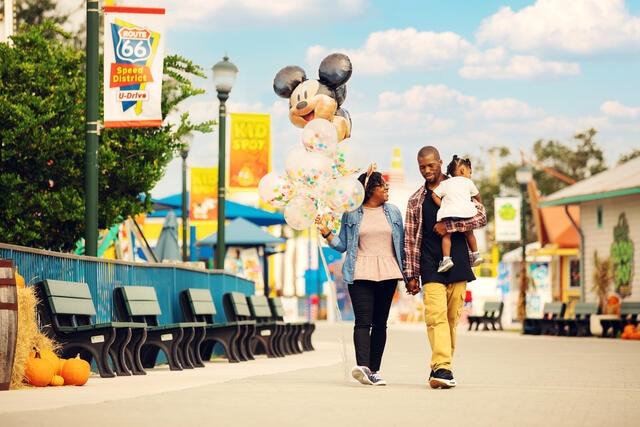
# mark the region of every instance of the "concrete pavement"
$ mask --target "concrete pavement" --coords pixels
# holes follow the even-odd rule
[[[429,352],[424,324],[393,324],[389,326],[388,342],[381,372],[388,383],[385,387],[364,386],[349,378],[349,371],[354,362],[351,335],[352,324],[318,322],[313,340],[316,351],[273,359],[260,356],[254,361],[230,364],[223,360],[208,362],[205,368],[172,372],[162,366],[149,371],[148,375],[105,379],[94,376],[82,387],[54,387],[0,392],[0,426],[184,426],[188,425],[251,426],[429,426],[436,425],[481,427],[486,426],[614,426],[619,427],[640,425],[640,342],[597,338],[526,336],[516,332],[471,331],[460,330],[453,371],[459,386],[449,390],[431,390],[426,382]]]

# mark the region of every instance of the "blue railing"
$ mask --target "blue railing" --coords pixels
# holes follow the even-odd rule
[[[119,286],[134,285],[155,287],[162,313],[158,321],[163,324],[183,321],[178,296],[180,291],[187,288],[202,288],[210,290],[217,309],[216,322],[226,321],[222,304],[222,295],[227,292],[238,291],[248,295],[255,294],[255,282],[216,270],[204,270],[177,264],[138,263],[74,255],[40,250],[0,243],[0,258],[12,259],[19,272],[25,279],[27,285],[46,279],[52,279],[85,282],[89,285],[96,307],[96,322],[110,321],[116,318],[112,302],[113,289]]]

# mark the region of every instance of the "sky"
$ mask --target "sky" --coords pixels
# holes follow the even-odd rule
[[[117,5],[165,7],[166,11],[165,54],[178,54],[205,68],[208,78],[193,82],[208,92],[184,104],[194,121],[217,120],[218,104],[210,68],[226,54],[240,71],[227,103],[227,112],[270,114],[273,171],[283,172],[286,152],[299,145],[302,131],[288,120],[288,100],[278,97],[272,87],[275,74],[286,65],[297,65],[304,68],[309,78],[315,78],[323,57],[336,51],[348,55],[353,65],[353,73],[347,84],[347,97],[342,107],[350,113],[353,125],[349,141],[367,149],[362,152],[384,172],[390,168],[393,147],[400,147],[407,182],[421,182],[416,160],[417,149],[427,144],[438,147],[446,164],[454,154],[471,156],[490,164],[490,149],[503,146],[511,149],[510,161],[519,161],[521,149],[528,157],[536,140],[554,140],[575,148],[574,134],[593,128],[597,130],[595,141],[604,152],[608,165],[613,166],[621,155],[640,149],[640,0],[333,0],[215,0],[115,1]],[[192,167],[217,167],[218,132],[193,138],[188,163]],[[181,159],[178,155],[152,193],[154,199],[181,192]]]

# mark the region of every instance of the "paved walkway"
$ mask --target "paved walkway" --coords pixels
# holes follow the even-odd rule
[[[314,338],[315,351],[276,359],[261,358],[232,365],[222,360],[209,362],[205,368],[173,372],[163,367],[154,368],[145,376],[104,379],[92,376],[86,386],[0,391],[0,426],[187,426],[213,425],[230,426],[390,426],[558,426],[614,426],[640,426],[640,342],[608,339],[535,336],[525,336],[516,332],[460,331],[453,370],[459,387],[448,390],[430,390],[426,382],[428,350],[424,326],[420,324],[391,324],[382,372],[389,385],[385,387],[364,386],[351,380],[348,373],[353,362],[350,324],[319,322]]]

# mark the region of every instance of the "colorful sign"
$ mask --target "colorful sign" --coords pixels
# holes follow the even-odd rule
[[[139,127],[158,127],[162,125],[161,98],[163,72],[164,42],[161,33],[164,28],[164,18],[165,10],[161,8],[147,8],[104,6],[104,128]]]
[[[494,200],[495,224],[495,241],[500,242],[519,242],[521,239],[521,207],[521,198],[517,197],[496,197]]]
[[[229,188],[257,189],[260,179],[270,171],[270,116],[266,114],[231,113],[231,127],[229,160],[230,164],[229,171]]]
[[[202,168],[190,167],[191,177],[190,204],[190,220],[217,220],[217,195],[218,173],[218,168]]]

